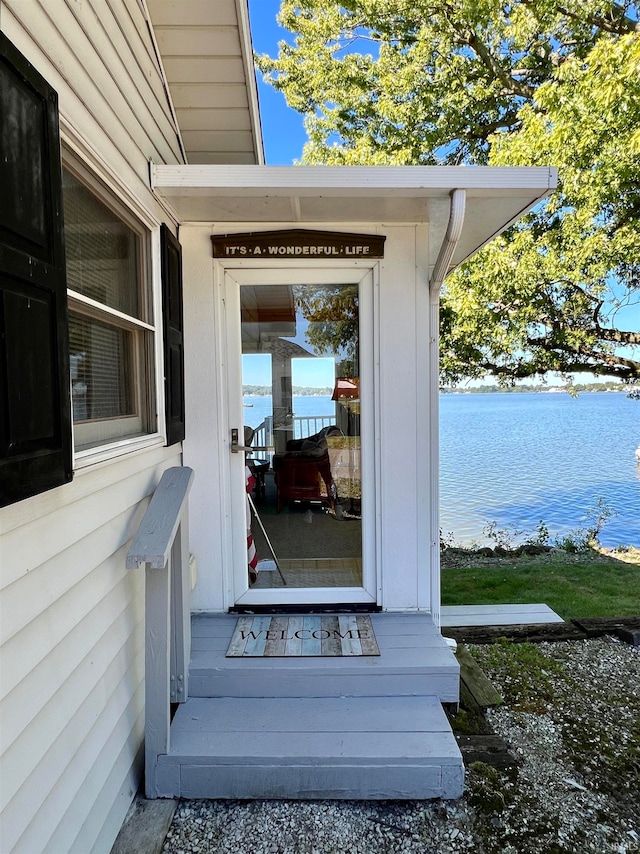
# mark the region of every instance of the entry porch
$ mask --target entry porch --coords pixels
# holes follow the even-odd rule
[[[208,798],[282,798],[387,799],[456,798],[462,793],[464,764],[441,704],[458,701],[459,665],[427,613],[376,613],[369,615],[381,655],[313,657],[226,657],[238,616],[223,614],[193,615],[188,700],[180,705],[171,725],[169,751],[157,757],[154,784],[159,797]]]
[[[395,799],[456,798],[462,793],[464,775],[461,755],[441,704],[458,702],[459,665],[428,612],[380,612],[368,614],[379,654],[241,657],[227,655],[239,616],[226,613],[190,614],[190,595],[187,498],[194,474],[190,468],[180,467],[165,471],[127,556],[127,567],[146,566],[145,708],[145,769],[147,797]],[[363,651],[376,652],[371,644]]]

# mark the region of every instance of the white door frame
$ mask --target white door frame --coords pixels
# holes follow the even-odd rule
[[[378,318],[379,264],[354,261],[333,266],[323,262],[294,262],[289,266],[277,261],[217,261],[217,280],[220,284],[221,315],[224,319],[220,369],[222,374],[220,386],[225,396],[221,410],[227,414],[225,450],[226,462],[222,469],[224,490],[229,510],[230,532],[224,552],[223,574],[227,608],[236,605],[276,605],[362,603],[375,604],[381,601],[380,555],[379,444],[375,437],[379,435],[379,333]],[[297,284],[301,282],[313,284],[358,284],[360,293],[360,350],[361,380],[362,470],[366,491],[362,497],[363,588],[286,588],[253,590],[248,587],[246,533],[246,493],[244,489],[244,455],[230,452],[230,432],[233,427],[241,428],[243,422],[240,317],[240,285]]]

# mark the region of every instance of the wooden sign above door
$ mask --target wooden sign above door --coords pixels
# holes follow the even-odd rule
[[[241,233],[212,236],[213,257],[231,259],[267,258],[284,260],[305,258],[314,259],[379,259],[384,257],[384,248],[385,236],[311,230],[307,229],[288,229],[286,230]]]

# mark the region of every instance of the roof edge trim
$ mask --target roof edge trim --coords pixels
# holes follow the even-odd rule
[[[415,191],[439,189],[449,191],[456,188],[472,190],[511,190],[528,189],[551,192],[557,186],[557,170],[553,167],[429,166],[266,166],[200,165],[195,164],[186,166],[156,165],[152,176],[154,189],[181,188],[256,191],[298,189],[317,189],[320,195],[328,195],[332,191],[355,189],[365,190]]]

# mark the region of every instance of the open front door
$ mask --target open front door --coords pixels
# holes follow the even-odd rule
[[[231,480],[234,542],[233,573],[236,604],[336,604],[376,603],[374,458],[373,451],[374,400],[372,327],[373,293],[371,269],[227,270],[225,294],[229,356],[228,384],[231,448]]]

